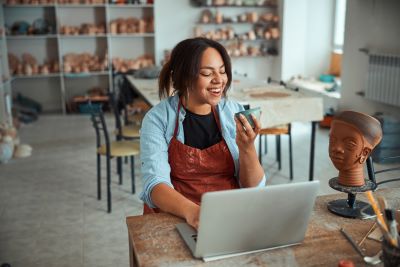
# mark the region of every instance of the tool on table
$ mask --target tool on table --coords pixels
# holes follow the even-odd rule
[[[352,246],[363,259],[367,264],[375,265],[381,263],[380,256],[382,253],[382,251],[380,251],[375,255],[371,257],[367,256],[364,255],[360,248],[355,242],[347,233],[342,227],[340,230],[341,232],[350,243]]]
[[[358,245],[354,242],[354,241],[347,233],[342,227],[340,230],[342,234],[343,234],[353,247],[359,254],[359,255],[363,257],[365,256]]]
[[[385,214],[389,227],[391,238],[393,238],[398,248],[398,236],[397,223],[395,219],[395,210],[391,209],[385,209]]]
[[[380,210],[384,210],[389,207],[386,200],[383,196],[378,196],[377,198]]]
[[[381,232],[380,227],[375,227],[375,228],[368,236],[369,239],[374,240],[380,242],[382,242],[383,237],[382,230]]]
[[[377,199],[380,211],[383,213],[385,210],[386,209],[389,207],[386,200],[383,196],[378,196]],[[386,223],[388,222],[386,221],[385,221]]]
[[[376,227],[377,223],[376,225],[376,222],[374,222],[371,227],[362,239],[358,244],[358,246],[361,246],[366,239]]]
[[[388,241],[390,243],[394,246],[397,246],[397,242],[391,236],[389,232],[389,230],[384,219],[376,201],[373,196],[371,191],[367,191],[365,192],[372,207],[377,217],[377,223],[378,225],[381,229],[384,236]]]
[[[387,233],[388,229],[384,219],[380,210],[372,194],[372,191],[367,191],[365,192],[372,207],[377,217],[378,224],[379,222]]]

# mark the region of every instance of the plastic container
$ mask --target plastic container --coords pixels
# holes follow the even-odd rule
[[[333,83],[334,81],[335,76],[326,74],[321,74],[319,78],[320,81],[327,83]]]
[[[81,103],[83,104],[79,104],[79,113],[84,114],[91,114],[93,112],[97,112],[101,111],[102,107],[102,104],[100,103],[90,103],[92,104],[86,103]]]

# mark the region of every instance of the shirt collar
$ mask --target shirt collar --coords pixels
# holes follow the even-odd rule
[[[177,93],[176,95],[172,96],[171,99],[171,105],[174,110],[177,110],[179,101],[179,97]],[[223,96],[217,106],[217,110],[219,111],[223,106],[224,108],[225,101],[226,103],[226,98],[224,97]],[[181,108],[181,114],[185,115],[186,113],[185,109],[183,108]]]

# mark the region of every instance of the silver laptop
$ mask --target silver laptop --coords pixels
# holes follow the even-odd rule
[[[309,220],[312,211],[319,186],[319,181],[315,181],[268,186],[261,188],[252,188],[222,191],[205,193],[202,197],[199,226],[198,232],[186,223],[177,224],[176,227],[185,242],[192,252],[193,256],[208,261],[265,250],[298,244],[303,241]]]

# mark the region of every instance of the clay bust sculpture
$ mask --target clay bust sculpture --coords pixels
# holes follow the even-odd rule
[[[382,139],[382,131],[380,123],[378,120],[368,115],[362,113],[351,111],[344,111],[334,117],[331,126],[329,148],[329,155],[336,169],[339,169],[338,182],[339,184],[347,186],[362,186],[365,184],[363,167],[366,160],[374,148]]]

